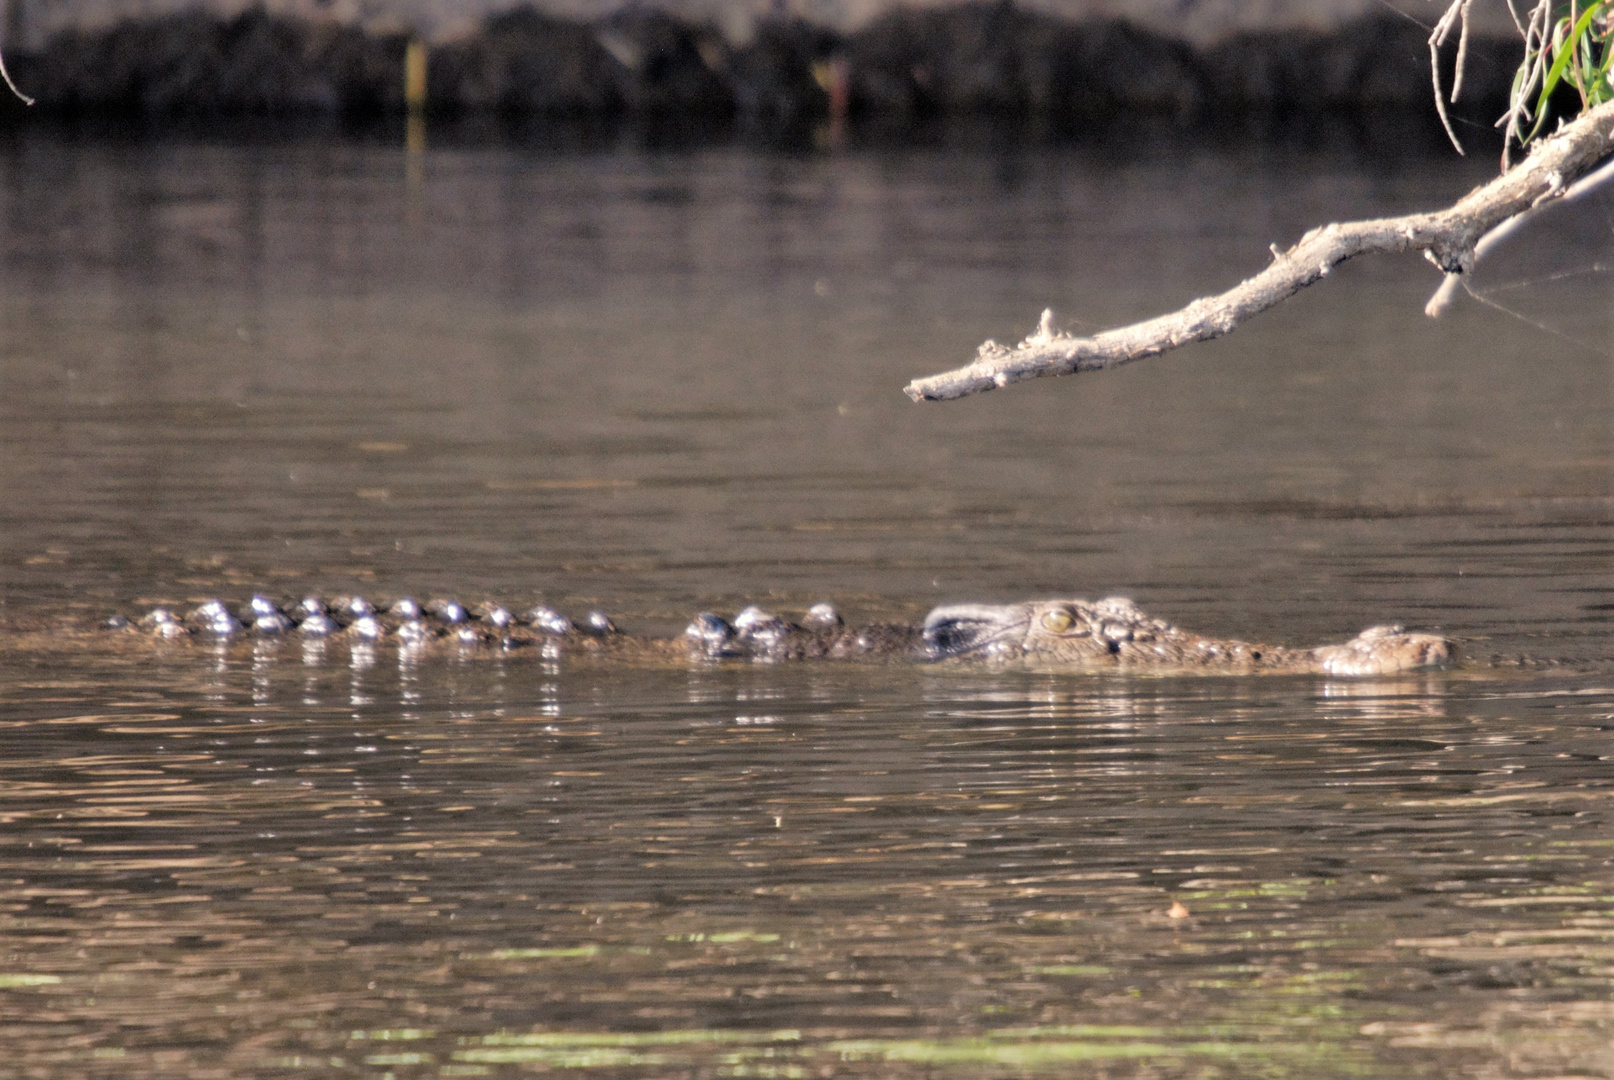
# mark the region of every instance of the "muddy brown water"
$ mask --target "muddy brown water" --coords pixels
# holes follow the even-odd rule
[[[411,659],[385,647],[16,645],[0,650],[0,1074],[23,1076],[904,1076],[1556,1076],[1614,1074],[1614,698],[1609,209],[1596,201],[1548,222],[1481,272],[1479,286],[1523,319],[1467,300],[1440,323],[1420,315],[1435,273],[1415,258],[1357,264],[1227,340],[1115,372],[920,408],[899,394],[906,379],[963,362],[981,339],[1026,333],[1045,304],[1074,328],[1143,317],[1240,278],[1314,222],[1441,204],[1483,178],[1486,163],[1290,149],[1036,148],[976,139],[820,153],[434,142],[413,155],[383,138],[92,140],[36,133],[0,146],[0,348],[5,620],[87,620],[210,595],[353,591],[603,607],[632,630],[673,632],[692,611],[760,601],[789,612],[824,598],[861,617],[916,617],[937,601],[1120,593],[1194,630],[1306,644],[1396,619],[1463,638],[1467,669],[1399,680],[1160,679],[828,665],[639,669],[548,663],[525,652]]]

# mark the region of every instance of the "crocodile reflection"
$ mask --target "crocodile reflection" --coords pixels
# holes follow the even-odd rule
[[[463,648],[491,647],[509,650],[535,645],[545,657],[714,662],[733,659],[767,663],[803,660],[901,660],[1093,671],[1320,674],[1334,676],[1380,676],[1449,666],[1456,660],[1456,645],[1443,637],[1388,625],[1370,627],[1348,641],[1308,648],[1276,646],[1199,635],[1149,615],[1124,598],[1039,600],[1012,604],[956,604],[937,607],[918,625],[882,622],[851,626],[828,604],[816,604],[795,622],[753,606],[730,620],[709,612],[696,615],[681,635],[669,639],[622,633],[605,613],[592,611],[578,621],[542,604],[518,617],[501,605],[487,603],[470,607],[446,598],[423,604],[405,597],[381,609],[363,597],[308,598],[287,607],[259,594],[235,611],[218,599],[204,601],[180,617],[166,608],[156,608],[133,622],[116,616],[106,625],[171,640],[199,637],[220,640],[298,635],[306,639],[339,638],[368,645],[389,642],[402,649],[425,650],[447,643]]]

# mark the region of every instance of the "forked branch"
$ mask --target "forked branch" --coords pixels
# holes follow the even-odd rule
[[[1480,239],[1518,215],[1561,197],[1578,180],[1614,154],[1614,106],[1613,102],[1589,110],[1549,139],[1537,143],[1531,155],[1510,170],[1445,209],[1391,218],[1328,225],[1312,230],[1286,252],[1273,247],[1274,260],[1265,270],[1219,295],[1196,300],[1179,311],[1086,338],[1056,332],[1046,312],[1038,330],[1013,349],[987,341],[968,366],[911,382],[904,390],[914,401],[954,399],[1035,378],[1106,369],[1229,333],[1247,319],[1274,306],[1323,277],[1343,261],[1364,253],[1421,250],[1448,275],[1469,271]]]

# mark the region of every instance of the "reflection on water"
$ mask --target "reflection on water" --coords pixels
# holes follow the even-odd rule
[[[1514,1073],[1606,1073],[1611,902],[1608,742],[1614,687],[1462,678],[1342,684],[1306,679],[1139,680],[826,667],[590,672],[495,656],[417,664],[391,650],[332,646],[318,658],[292,646],[220,653],[181,647],[121,670],[13,672],[0,785],[8,1043],[63,1075],[376,1068],[430,1076],[447,1067],[612,1067],[630,1074],[761,1069],[769,1075],[1055,1069],[1083,1060],[1152,1073],[1444,1074],[1508,1063]]]
[[[1197,631],[1312,644],[1395,617],[1460,636],[1470,655],[1536,662],[1369,683],[1280,678],[1126,679],[823,664],[639,669],[553,663],[528,652],[425,656],[338,641],[132,647],[12,640],[0,655],[1,1044],[35,1075],[504,1075],[589,1068],[607,1075],[1609,1075],[1611,957],[1608,357],[1473,303],[1426,324],[1430,271],[1417,260],[1356,265],[1229,340],[1115,373],[920,410],[899,395],[908,377],[958,363],[982,339],[1024,332],[1048,302],[1070,326],[1113,324],[1233,281],[1316,221],[1435,205],[1478,178],[1441,159],[1383,165],[1297,153],[1003,148],[854,149],[826,156],[480,146],[401,148],[329,141],[108,143],[34,134],[0,147],[2,613],[6,626],[249,591],[485,596],[607,608],[631,629],[675,629],[694,610],[834,601],[855,617],[912,616],[938,601],[1121,593]],[[1489,262],[1487,288],[1580,342],[1609,342],[1607,278],[1556,279],[1538,250]],[[1541,234],[1582,268],[1602,256],[1553,239],[1595,234],[1583,218]]]

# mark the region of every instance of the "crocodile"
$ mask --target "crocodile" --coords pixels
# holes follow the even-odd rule
[[[767,664],[798,660],[901,660],[954,665],[1022,666],[1036,669],[1148,673],[1311,674],[1351,677],[1378,676],[1451,666],[1457,659],[1457,645],[1444,637],[1391,625],[1372,626],[1348,641],[1309,648],[1276,646],[1202,636],[1147,614],[1126,598],[1038,600],[1006,604],[965,603],[935,607],[919,625],[888,623],[849,625],[830,604],[814,604],[799,620],[788,620],[758,607],[748,607],[731,620],[707,611],[695,616],[681,634],[667,639],[624,634],[606,614],[594,610],[576,621],[544,604],[517,615],[493,602],[470,607],[445,599],[422,604],[404,597],[381,609],[362,597],[308,598],[289,606],[258,595],[234,611],[220,599],[207,600],[181,615],[159,607],[136,619],[114,616],[107,628],[148,634],[160,639],[334,639],[369,648],[382,643],[417,651],[443,647],[515,649],[534,647],[541,656],[709,663],[732,660]]]

